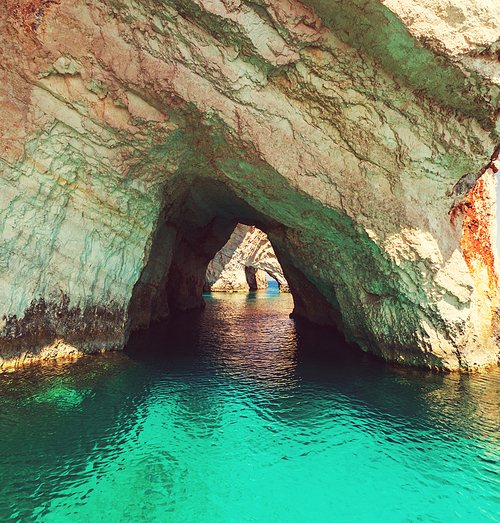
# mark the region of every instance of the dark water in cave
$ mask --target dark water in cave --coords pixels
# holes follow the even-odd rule
[[[32,367],[24,371],[0,376],[0,521],[41,522],[189,522],[198,523],[285,522],[463,522],[500,521],[500,369],[479,375],[440,374],[391,366],[346,345],[329,331],[318,331],[290,320],[291,297],[271,290],[248,294],[215,294],[207,298],[207,310],[178,317],[169,325],[161,325],[133,337],[126,352],[83,358],[75,362]]]

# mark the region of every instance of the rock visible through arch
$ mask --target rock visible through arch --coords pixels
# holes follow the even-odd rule
[[[213,292],[222,291],[226,292],[254,290],[267,288],[267,273],[278,282],[280,292],[289,292],[289,287],[275,253],[265,233],[253,226],[238,224],[227,243],[216,254],[208,266],[205,279],[204,290]]]

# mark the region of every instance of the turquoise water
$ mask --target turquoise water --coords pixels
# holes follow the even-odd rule
[[[170,522],[174,523],[308,522],[500,522],[500,369],[474,376],[435,373],[396,368],[346,345],[329,331],[313,330],[288,318],[292,305],[290,295],[280,295],[273,290],[247,294],[217,294],[207,297],[207,308],[134,336],[126,352],[83,358],[75,362],[31,367],[20,373],[0,375],[0,521],[30,522]]]

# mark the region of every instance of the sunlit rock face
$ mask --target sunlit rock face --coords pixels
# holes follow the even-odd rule
[[[204,287],[204,291],[243,291],[263,289],[267,288],[267,273],[278,282],[280,292],[289,292],[289,288],[274,251],[265,233],[253,226],[238,224],[228,241],[209,264],[207,268]]]
[[[5,0],[0,3],[0,268],[0,363],[4,368],[35,358],[123,347],[131,331],[201,305],[206,265],[229,238],[237,222],[254,224],[268,235],[293,293],[296,316],[342,329],[348,340],[390,360],[432,367],[469,370],[498,361],[498,265],[494,243],[494,174],[498,167],[500,73],[497,1],[421,0],[306,1],[138,0]]]

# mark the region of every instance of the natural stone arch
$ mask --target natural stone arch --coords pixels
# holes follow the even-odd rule
[[[497,45],[490,32],[479,37],[478,20],[468,20],[464,26],[448,28],[444,40],[427,33],[415,1],[408,12],[397,2],[308,2],[268,3],[264,5],[187,2],[130,2],[126,0],[66,0],[60,4],[9,0],[0,4],[0,31],[3,55],[0,73],[1,116],[0,267],[1,365],[13,365],[30,358],[123,347],[131,331],[170,316],[170,309],[184,310],[202,306],[200,273],[238,221],[257,225],[269,235],[294,295],[295,313],[319,324],[339,326],[349,340],[388,359],[442,368],[471,369],[498,361],[498,266],[493,236],[493,173],[498,168],[499,104]],[[454,35],[462,34],[460,48],[450,47]]]
[[[288,284],[272,247],[265,233],[254,226],[247,226],[243,224],[238,224],[231,235],[228,241],[216,254],[209,264],[206,273],[204,288],[205,292],[216,291],[242,291],[263,289],[267,288],[267,274],[275,279],[281,292],[289,292]]]
[[[249,287],[249,291],[254,291],[268,289],[267,276],[265,272],[250,266],[245,266],[245,276]]]

